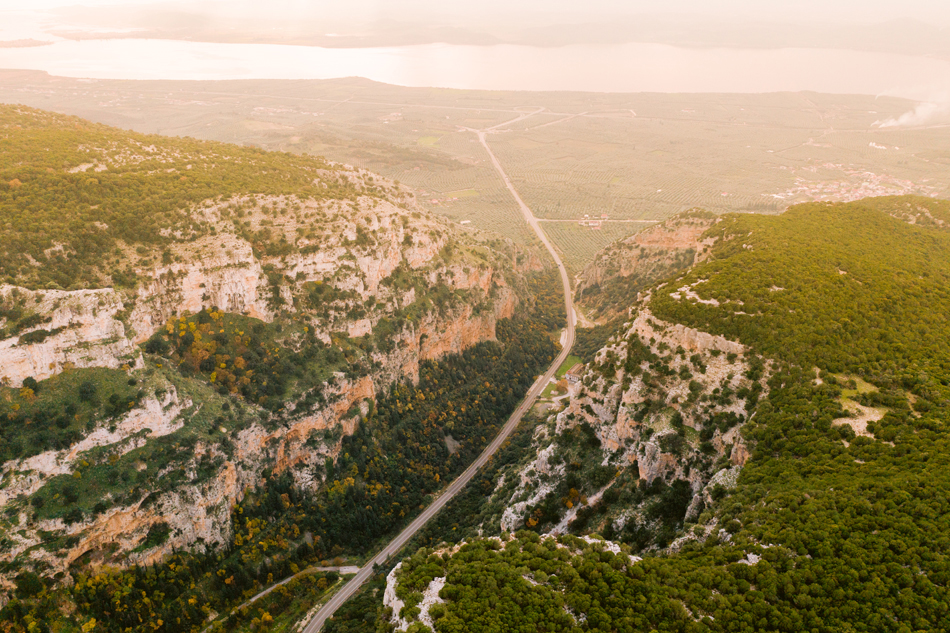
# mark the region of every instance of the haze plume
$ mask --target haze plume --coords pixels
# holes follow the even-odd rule
[[[898,117],[892,117],[883,121],[875,122],[875,126],[880,128],[913,127],[946,123],[950,123],[950,92],[941,92],[928,99],[919,103],[914,109],[907,112]]]

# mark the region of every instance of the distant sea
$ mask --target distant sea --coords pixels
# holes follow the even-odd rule
[[[82,78],[123,79],[321,79],[357,76],[396,85],[499,90],[625,92],[718,92],[741,93],[809,90],[819,92],[900,96],[915,99],[950,92],[950,61],[923,57],[833,49],[788,48],[759,50],[755,49],[684,48],[655,44],[590,45],[547,48],[506,45],[492,46],[430,45],[370,48],[326,48],[264,44],[236,44],[136,39],[58,41],[50,45],[25,48],[0,48],[0,68],[44,70],[54,75]]]

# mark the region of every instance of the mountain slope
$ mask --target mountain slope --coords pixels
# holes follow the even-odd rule
[[[554,533],[542,538],[526,531],[447,549],[429,548],[406,560],[390,579],[386,603],[399,629],[420,618],[439,632],[500,624],[512,628],[539,620],[554,630],[618,630],[733,631],[948,630],[950,543],[947,539],[950,483],[950,356],[947,351],[950,267],[950,235],[940,221],[948,210],[946,201],[899,198],[796,206],[781,216],[725,216],[703,236],[714,241],[707,261],[657,287],[633,309],[630,321],[599,354],[564,410],[535,435],[534,460],[506,473],[495,493],[513,479],[529,493],[546,484],[555,491],[571,474],[570,462],[562,470],[538,468],[547,455],[584,450],[574,473],[587,473],[595,463],[614,468],[599,484],[580,478],[578,494],[608,486],[599,497],[556,493],[557,518],[530,524],[535,515],[510,504],[527,527]],[[642,346],[654,355],[676,335],[684,351],[670,350],[671,368],[687,367],[680,380],[697,385],[666,388],[650,398],[680,413],[683,441],[657,441],[655,457],[649,460],[651,435],[659,433],[651,413],[628,421],[629,402],[642,395],[642,373],[674,379],[648,354],[638,369],[619,352]],[[720,471],[710,479],[694,476],[703,434],[718,415],[695,415],[724,396],[738,399],[746,413],[730,452]],[[734,361],[761,357],[761,390],[739,385],[709,391],[713,362],[689,362],[690,342],[733,346]],[[637,456],[637,471],[618,455],[614,428],[630,428],[633,445],[618,443],[623,455]],[[613,541],[558,535],[565,530],[610,537]],[[643,469],[658,462],[668,464],[668,471]],[[505,604],[489,605],[496,594],[505,596]],[[693,502],[698,496],[706,508],[697,514]],[[645,552],[643,560],[630,557],[638,549]],[[561,520],[582,505],[572,521]]]
[[[377,537],[399,526],[445,477],[465,466],[556,347],[546,331],[564,318],[536,300],[551,276],[526,267],[533,257],[507,242],[456,228],[416,207],[412,193],[377,176],[314,158],[288,156],[220,144],[138,135],[26,108],[4,107],[0,109],[0,278],[0,425],[1,583],[12,596],[31,597],[25,586],[49,586],[49,595],[85,612],[92,608],[64,588],[112,567],[132,567],[128,578],[141,578],[139,565],[161,565],[173,576],[175,551],[206,564],[223,551],[242,559],[249,534],[272,522],[270,554],[246,559],[239,579],[220,588],[201,587],[203,607],[221,609],[267,580],[270,565],[302,564],[342,553],[358,555]],[[277,499],[243,536],[241,499],[271,499]],[[432,402],[414,408],[442,416],[422,421],[405,412],[405,390]],[[124,605],[130,621],[146,619],[155,605]],[[353,506],[369,486],[376,486],[373,513]],[[503,372],[510,388],[486,398],[480,384],[501,382]],[[407,496],[397,483],[416,477],[426,473]],[[308,504],[310,521],[297,517],[293,508]],[[365,467],[374,457],[389,461],[377,471]],[[413,443],[407,456],[393,449],[400,441]],[[445,407],[457,399],[461,412]],[[170,601],[161,609],[181,610]]]

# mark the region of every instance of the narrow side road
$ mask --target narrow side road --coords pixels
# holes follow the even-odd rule
[[[226,615],[239,611],[251,605],[261,598],[267,595],[276,589],[288,583],[297,578],[303,577],[314,572],[335,571],[342,575],[356,574],[359,570],[358,566],[331,566],[327,567],[319,566],[314,566],[287,577],[280,581],[264,589],[240,605],[228,611]],[[213,622],[202,629],[202,633],[210,631],[215,622],[223,616],[218,615]]]
[[[370,561],[319,610],[313,618],[303,629],[303,633],[316,633],[341,605],[358,591],[361,585],[372,576],[376,563],[381,565],[394,555],[471,480],[480,467],[485,465],[519,424],[524,414],[528,411],[570,352],[575,340],[575,318],[569,277],[563,263],[532,212],[522,200],[487,143],[484,130],[477,130],[478,138],[488,154],[492,163],[514,198],[526,220],[553,258],[559,270],[563,289],[567,321],[562,350],[544,374],[532,386],[519,407],[515,410],[499,433],[472,464],[456,479],[407,527]],[[536,113],[532,112],[513,120],[520,120]]]
[[[315,572],[328,571],[335,571],[343,575],[354,574],[359,571],[359,567],[355,566],[345,566],[341,567],[312,567],[288,577],[281,581],[263,590],[231,611],[238,611],[250,605],[279,587],[284,585],[295,579]]]

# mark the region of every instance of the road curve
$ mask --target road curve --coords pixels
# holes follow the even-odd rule
[[[303,629],[303,633],[316,633],[344,602],[356,593],[362,584],[372,576],[376,564],[383,564],[395,554],[471,480],[475,474],[495,453],[519,424],[523,416],[532,405],[569,354],[575,340],[575,320],[569,276],[555,249],[543,231],[534,215],[521,198],[488,145],[485,131],[477,131],[479,140],[487,152],[496,170],[513,196],[526,220],[551,255],[558,267],[563,289],[567,321],[566,335],[562,350],[547,370],[532,386],[523,400],[494,439],[465,471],[457,478],[414,520],[378,554],[369,562],[321,608]]]

